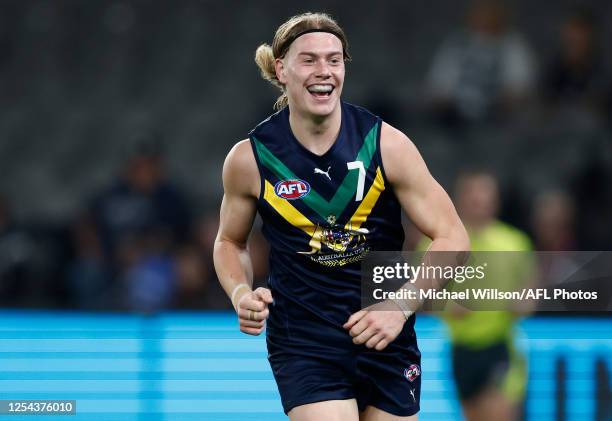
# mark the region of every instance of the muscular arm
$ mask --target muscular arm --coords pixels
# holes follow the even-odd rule
[[[214,262],[218,277],[222,286],[229,296],[235,287],[243,282],[252,286],[252,267],[247,248],[247,242],[252,226],[256,212],[256,196],[255,192],[257,188],[252,181],[258,182],[259,177],[254,157],[247,140],[236,144],[229,153],[225,161],[223,169],[223,181],[224,195],[222,201],[220,213],[220,224],[214,247]]]
[[[464,227],[448,195],[432,176],[429,172],[426,165],[414,144],[403,133],[384,122],[381,133],[381,152],[386,175],[403,209],[418,229],[433,241],[428,251],[469,251],[469,240]]]
[[[233,298],[232,303],[239,317],[241,330],[246,333],[253,334],[259,334],[263,328],[264,321],[267,316],[267,304],[272,301],[270,293],[267,289],[262,288],[252,291],[252,266],[247,247],[247,242],[256,213],[256,201],[259,194],[259,176],[254,155],[247,139],[235,145],[226,158],[223,169],[223,180],[224,194],[221,206],[219,230],[215,242],[213,255],[215,267],[220,283],[229,297]],[[237,289],[241,285],[245,286]]]
[[[469,240],[463,224],[459,218],[449,197],[439,184],[434,180],[413,143],[403,133],[384,123],[381,132],[381,153],[386,176],[403,209],[421,232],[433,240],[428,252],[435,251],[443,251],[460,252],[469,250]],[[344,328],[349,330],[354,342],[381,351],[398,336],[406,320],[403,313],[391,308],[396,305],[405,310],[415,311],[420,303],[407,303],[395,301],[395,305],[391,302],[382,302],[354,313],[345,324]],[[446,265],[439,258],[446,259],[453,256],[437,256],[432,263],[426,254],[425,259],[426,264]],[[416,288],[427,288],[428,284],[417,281]],[[456,256],[451,264],[457,264]]]

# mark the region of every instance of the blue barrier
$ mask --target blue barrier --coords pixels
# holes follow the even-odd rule
[[[174,313],[149,316],[106,314],[2,311],[0,315],[0,399],[77,399],[77,416],[45,417],[43,419],[92,420],[284,420],[278,393],[266,357],[264,337],[250,337],[239,333],[235,319],[231,313]],[[598,359],[605,362],[609,372],[612,367],[612,324],[608,318],[531,318],[520,323],[518,345],[528,356],[530,369],[526,409],[527,420],[552,420],[556,418],[558,388],[563,386],[566,397],[562,407],[567,419],[594,420],[596,415],[596,382],[595,363]],[[451,376],[448,343],[443,324],[435,317],[419,316],[416,327],[423,356],[423,381],[421,421],[460,419],[460,410]],[[561,386],[555,377],[560,363],[567,380]],[[16,421],[18,416],[0,417]]]

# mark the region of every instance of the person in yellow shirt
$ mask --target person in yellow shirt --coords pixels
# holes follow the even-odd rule
[[[468,421],[479,420],[492,420],[501,421],[518,419],[520,407],[525,391],[527,372],[524,357],[514,348],[514,325],[521,312],[511,310],[469,310],[451,302],[441,314],[448,327],[452,346],[452,357],[453,375],[465,417]],[[496,219],[499,207],[499,193],[497,181],[491,174],[484,172],[463,173],[458,179],[455,193],[458,212],[467,230],[471,243],[472,252],[493,251],[529,251],[533,248],[529,237],[517,228]],[[487,255],[494,259],[487,272],[487,277],[498,289],[512,289],[518,282],[529,282],[530,265],[517,264],[517,258],[525,260],[526,255],[515,253],[492,253]],[[427,241],[421,241],[417,248],[423,250],[427,247]]]

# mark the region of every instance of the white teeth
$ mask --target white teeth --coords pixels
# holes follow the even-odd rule
[[[328,85],[316,84],[317,85],[312,85],[308,87],[309,92],[325,93],[329,93],[333,90],[333,86],[332,85]]]

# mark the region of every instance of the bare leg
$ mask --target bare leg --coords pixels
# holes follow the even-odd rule
[[[518,418],[518,410],[517,405],[513,404],[499,389],[489,388],[474,398],[466,402],[462,402],[463,410],[467,421],[483,421],[487,420],[504,421],[516,421]]]
[[[308,404],[298,406],[292,409],[288,414],[291,421],[319,421],[323,420],[328,421],[359,421],[359,414],[356,401],[355,399],[347,399],[345,400],[334,400],[324,401]]]
[[[368,406],[359,416],[359,421],[418,421],[418,416],[417,414],[410,416],[404,417],[393,415],[380,409],[376,408],[372,406]]]

